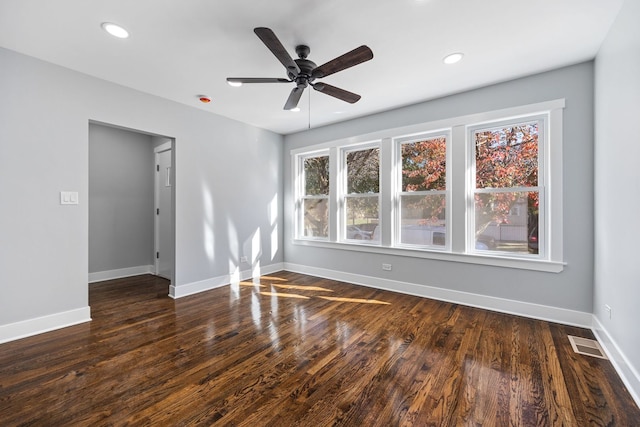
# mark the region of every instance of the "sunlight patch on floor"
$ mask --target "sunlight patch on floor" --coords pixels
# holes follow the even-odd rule
[[[263,275],[261,278],[263,280],[268,280],[277,281],[286,282],[289,280],[287,279],[274,276]]]
[[[284,289],[306,290],[311,291],[312,291],[335,292],[332,290],[320,287],[313,286],[297,285],[272,284],[273,287]]]
[[[270,296],[276,296],[286,298],[309,299],[311,298],[306,296],[296,294],[280,293],[275,292],[261,291],[260,293],[261,295]]]

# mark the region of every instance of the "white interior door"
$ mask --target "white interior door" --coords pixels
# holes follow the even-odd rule
[[[173,184],[172,163],[172,156],[171,141],[156,148],[156,177],[155,181],[156,193],[155,238],[155,266],[156,274],[171,280],[173,271],[173,250],[174,246],[173,242],[172,223],[172,188]]]

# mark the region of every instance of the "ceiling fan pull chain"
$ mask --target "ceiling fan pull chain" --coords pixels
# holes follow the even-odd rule
[[[311,129],[310,121],[311,113],[311,91],[308,91],[308,129]]]

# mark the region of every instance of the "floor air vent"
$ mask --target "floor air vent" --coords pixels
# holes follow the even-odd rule
[[[602,348],[596,340],[588,339],[569,335],[568,337],[574,352],[579,354],[586,355],[603,359],[607,359],[607,358]]]

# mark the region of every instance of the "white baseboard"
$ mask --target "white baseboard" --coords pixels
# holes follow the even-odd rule
[[[175,299],[191,295],[209,290],[228,285],[235,282],[246,280],[263,275],[284,270],[284,263],[277,263],[261,267],[255,270],[246,270],[228,274],[182,285],[170,285],[169,292],[169,296]]]
[[[285,263],[284,269],[290,271],[381,289],[448,302],[537,319],[586,328],[591,328],[592,314],[583,312],[507,299],[418,284],[404,282],[331,270],[288,263]]]
[[[624,384],[637,405],[640,407],[640,375],[636,369],[631,363],[597,317],[593,314],[592,318],[593,322],[592,326],[592,330]]]
[[[90,313],[90,306],[81,308],[17,322],[3,325],[0,325],[0,344],[66,327],[86,322],[91,320]]]
[[[93,283],[101,281],[110,280],[127,277],[145,274],[155,274],[155,267],[152,265],[144,265],[142,266],[137,266],[119,269],[98,272],[90,273],[88,279],[89,283]]]

